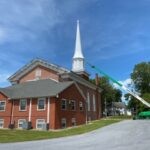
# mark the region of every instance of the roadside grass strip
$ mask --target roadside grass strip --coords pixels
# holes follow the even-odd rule
[[[121,116],[109,116],[102,119],[106,120],[126,120],[133,119],[133,116],[123,116],[119,115]]]
[[[18,142],[29,141],[38,140],[47,139],[63,137],[68,136],[81,134],[92,131],[99,128],[121,121],[122,120],[117,120],[111,119],[107,120],[101,119],[102,120],[93,121],[87,124],[88,125],[83,125],[70,128],[63,129],[54,131],[46,131],[28,130],[22,130],[12,129],[14,130],[6,129],[0,129],[0,143],[5,143]]]

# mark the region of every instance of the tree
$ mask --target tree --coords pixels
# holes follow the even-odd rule
[[[109,78],[104,77],[100,77],[102,78],[99,78],[99,82],[98,85],[101,89],[102,88],[103,91],[102,92],[101,99],[102,97],[102,108],[104,112],[105,99],[107,104],[108,105],[112,105],[112,102],[121,102],[122,92],[119,90],[113,87],[110,83],[108,79]],[[91,82],[94,83],[95,83],[95,79],[91,79]]]
[[[120,102],[121,101],[122,93],[121,91],[115,88],[110,84],[109,80],[105,77],[101,77],[100,79],[99,77],[99,85],[98,86],[103,89],[102,95],[102,99],[106,99],[108,103],[109,102],[113,102],[111,101]],[[95,79],[91,79],[91,82],[94,83],[95,83]]]
[[[138,102],[136,98],[135,98],[131,95],[127,93],[127,94],[124,95],[126,101],[128,101],[128,103],[127,108],[131,110],[132,114],[135,114],[133,113],[137,114],[138,113],[137,110],[138,104],[141,104],[139,103]]]
[[[133,82],[135,89],[135,91],[139,93],[142,98],[149,102],[150,102],[150,62],[143,62],[141,63],[140,63],[136,65],[135,66],[132,73],[131,74],[131,78]],[[126,94],[125,96],[126,100],[130,101],[129,102],[128,104],[128,108],[136,110],[137,113],[141,111],[147,110],[148,108],[143,104],[132,96],[129,95],[131,94]]]
[[[122,92],[118,89],[114,89],[115,94],[115,98],[116,102],[121,102]]]
[[[131,72],[131,78],[133,81],[135,86],[135,90],[140,93],[141,93],[141,95],[145,93],[150,93],[150,62],[143,62],[141,63],[140,63],[136,65],[135,66],[133,72],[132,74]]]

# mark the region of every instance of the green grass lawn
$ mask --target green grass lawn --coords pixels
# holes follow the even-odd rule
[[[133,116],[127,116],[122,115],[118,116],[109,116],[104,119],[118,119],[123,120],[126,119],[124,120],[129,119],[133,119]]]
[[[109,125],[113,123],[119,122],[119,120],[112,120],[114,119],[105,120],[101,119],[103,120],[94,121],[88,124],[89,125],[84,125],[68,129],[65,129],[57,131],[43,131],[25,130],[17,130],[1,129],[0,132],[0,143],[18,142],[25,141],[37,140],[46,139],[62,137],[73,135],[75,135],[84,133],[100,128]]]

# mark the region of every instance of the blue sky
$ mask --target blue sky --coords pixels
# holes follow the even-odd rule
[[[72,57],[74,52],[76,27],[76,20],[80,19],[80,27],[83,52],[86,60],[95,65],[113,77],[120,81],[125,81],[129,78],[135,64],[145,61],[150,61],[150,0],[69,0],[0,0],[0,75],[0,88],[9,85],[7,78],[24,65],[36,57],[44,59],[52,63],[60,65],[69,69],[71,69],[72,63]],[[92,75],[95,75],[94,71],[87,67],[88,72]]]

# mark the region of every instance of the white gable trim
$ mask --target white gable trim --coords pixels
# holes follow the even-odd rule
[[[39,66],[39,65],[44,67],[55,71],[59,73],[69,72],[70,71],[66,69],[57,65],[52,64],[40,59],[35,59],[33,60],[29,63],[24,66],[11,76],[7,79],[10,81],[10,82],[14,80],[14,78],[16,78],[15,80],[18,80],[23,76],[33,69],[37,66]]]

